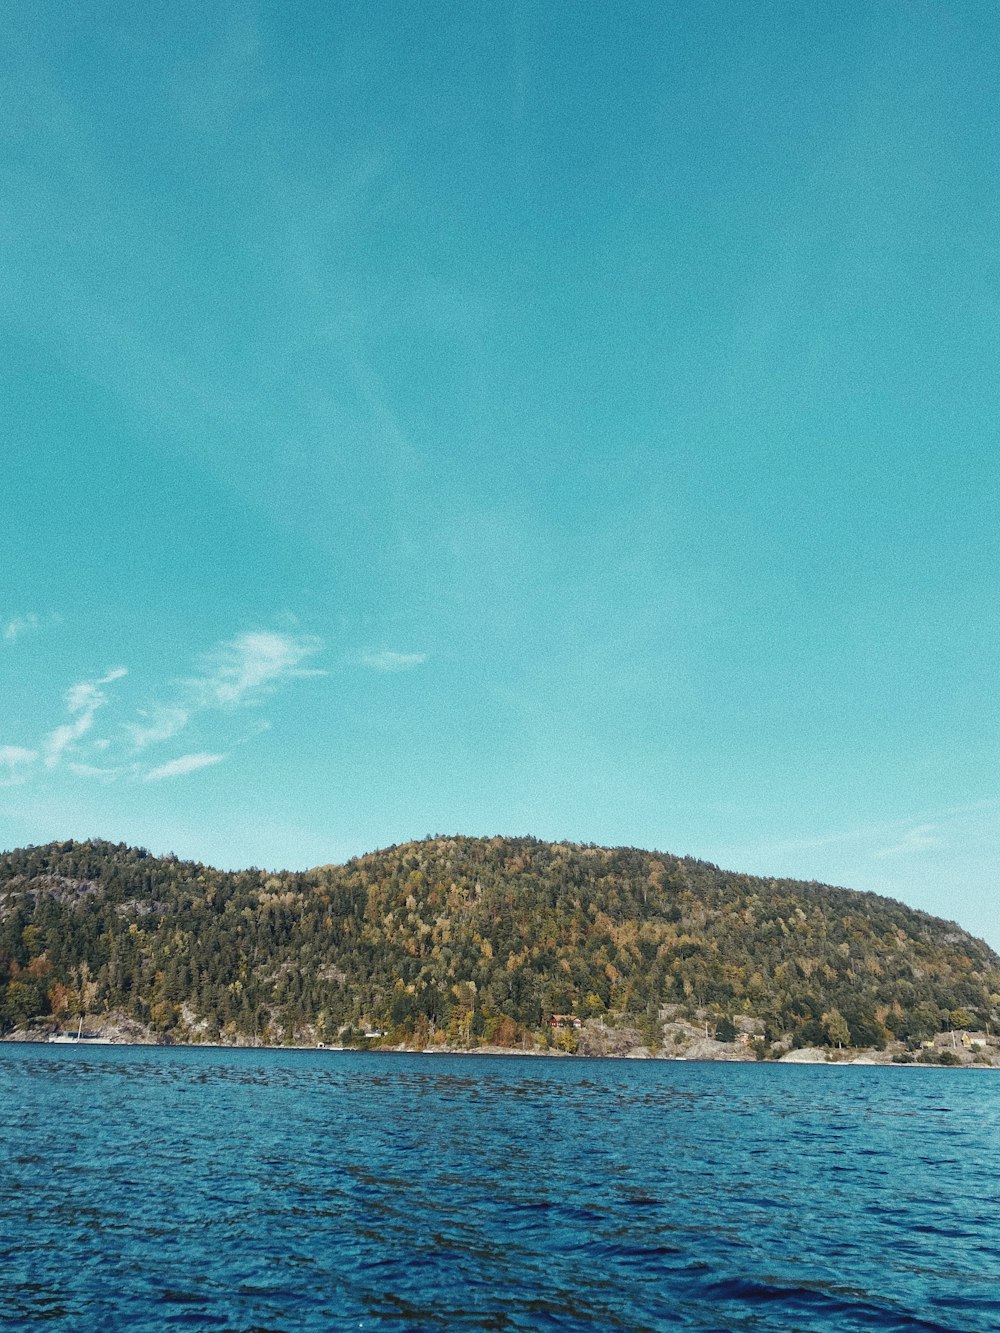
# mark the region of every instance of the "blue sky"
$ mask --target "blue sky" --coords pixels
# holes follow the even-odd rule
[[[1000,947],[997,592],[998,175],[1000,9],[979,3],[437,3],[24,4],[5,16],[0,128],[6,190],[0,294],[5,451],[0,557],[0,846],[100,835],[218,864],[305,867],[433,832],[508,833],[660,848],[759,873],[813,878],[886,893],[963,923]]]

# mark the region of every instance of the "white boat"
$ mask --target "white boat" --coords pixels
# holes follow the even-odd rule
[[[74,1044],[79,1042],[82,1036],[82,1026],[83,1020],[81,1016],[77,1034],[73,1034],[69,1032],[58,1032],[50,1035],[48,1039],[49,1043],[66,1044]]]
[[[65,1032],[52,1033],[48,1038],[49,1043],[64,1044],[86,1044],[90,1045],[103,1044],[112,1044],[109,1038],[96,1035],[84,1035],[82,1026],[83,1020],[81,1016],[77,1033]]]

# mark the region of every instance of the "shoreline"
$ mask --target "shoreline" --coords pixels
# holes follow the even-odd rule
[[[825,1055],[793,1051],[782,1057],[761,1060],[737,1056],[665,1054],[649,1052],[577,1052],[485,1046],[477,1048],[384,1046],[367,1047],[294,1043],[256,1045],[213,1042],[173,1041],[166,1042],[113,1037],[85,1038],[54,1042],[46,1035],[22,1031],[0,1036],[0,1043],[8,1045],[147,1048],[219,1051],[308,1052],[328,1054],[413,1055],[531,1059],[635,1061],[665,1063],[764,1065],[807,1065],[811,1067],[976,1070],[1000,1070],[1000,1064],[960,1061],[954,1064],[914,1059],[906,1061],[893,1060],[892,1054],[869,1049],[854,1051],[839,1059],[830,1059]]]

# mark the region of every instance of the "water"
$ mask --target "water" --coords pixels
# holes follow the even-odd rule
[[[935,1330],[975,1333],[1000,1328],[1000,1214],[994,1167],[1000,1142],[1000,1078],[985,1071],[474,1058],[318,1052],[0,1046],[0,1328],[61,1330],[410,1330],[469,1329],[806,1331]]]

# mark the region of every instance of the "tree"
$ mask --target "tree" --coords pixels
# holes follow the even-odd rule
[[[822,1014],[822,1022],[830,1041],[839,1048],[850,1041],[850,1030],[846,1020],[836,1007]]]
[[[732,1020],[729,1016],[724,1016],[716,1023],[715,1036],[717,1041],[724,1042],[731,1042],[735,1040],[737,1035],[737,1030]]]

